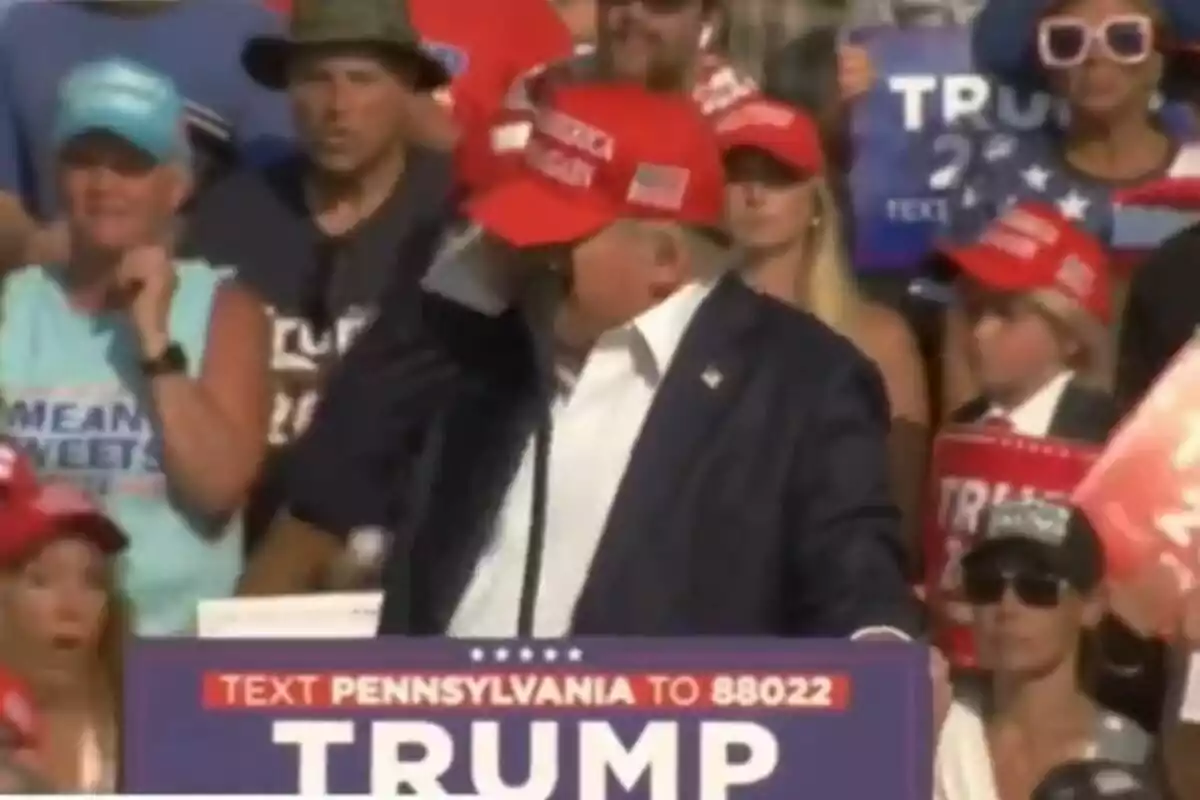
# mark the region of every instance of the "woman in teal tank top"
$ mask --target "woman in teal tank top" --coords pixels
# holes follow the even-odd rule
[[[69,264],[30,265],[5,277],[0,304],[0,393],[6,405],[9,433],[26,447],[43,475],[80,484],[90,491],[131,540],[122,568],[123,586],[133,603],[136,630],[143,635],[172,635],[192,632],[197,601],[231,594],[241,567],[240,508],[256,476],[265,448],[268,406],[268,326],[262,306],[207,262],[175,260],[166,245],[189,187],[182,100],[168,79],[132,62],[116,59],[83,65],[68,77],[61,88],[56,130],[60,188],[72,247]]]

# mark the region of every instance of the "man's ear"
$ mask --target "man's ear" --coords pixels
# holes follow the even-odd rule
[[[171,167],[172,173],[172,182],[169,199],[173,209],[177,212],[181,210],[190,198],[195,188],[195,179],[194,172],[188,164],[178,164]]]
[[[675,292],[690,276],[692,272],[691,253],[682,230],[676,226],[654,226],[649,228],[648,233],[652,250],[653,270],[651,281],[651,290],[657,298],[664,298]]]

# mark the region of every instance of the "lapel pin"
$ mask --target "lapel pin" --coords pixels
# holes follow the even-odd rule
[[[701,379],[709,389],[717,389],[722,382],[724,377],[718,369],[710,366],[701,374]]]

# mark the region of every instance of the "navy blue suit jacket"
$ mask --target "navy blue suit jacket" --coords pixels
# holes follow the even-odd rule
[[[751,291],[733,277],[718,284],[694,317],[656,395],[625,472],[574,617],[573,633],[621,635],[792,635],[841,637],[878,624],[916,633],[920,617],[906,582],[898,516],[886,480],[887,405],[879,373],[853,346],[813,318]],[[304,444],[292,513],[324,528],[385,523],[397,534],[387,567],[380,633],[435,634],[444,632],[494,528],[493,521],[521,454],[545,407],[530,339],[515,313],[492,320],[428,296],[408,306],[407,316],[379,320],[345,359]]]

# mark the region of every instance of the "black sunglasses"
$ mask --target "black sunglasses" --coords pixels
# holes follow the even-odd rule
[[[1038,572],[1026,569],[1011,570],[988,567],[980,569],[965,569],[963,573],[963,590],[968,603],[975,606],[993,605],[999,603],[1007,590],[1011,589],[1018,600],[1024,605],[1035,608],[1052,608],[1057,606],[1061,601],[1067,582],[1059,576],[1044,572]]]

